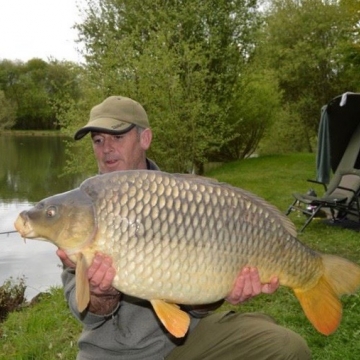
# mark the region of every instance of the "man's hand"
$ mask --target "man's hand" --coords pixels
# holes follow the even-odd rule
[[[119,293],[116,289],[112,287],[112,282],[116,274],[115,270],[112,266],[112,260],[110,257],[97,253],[94,258],[92,263],[88,269],[87,273],[90,284],[90,288],[91,294],[98,295],[98,296],[105,295],[116,295]]]
[[[90,302],[88,310],[93,313],[100,315],[107,315],[113,312],[118,305],[122,294],[112,286],[112,282],[116,273],[114,268],[112,266],[112,259],[109,257],[99,253],[97,253],[87,272],[90,285]]]
[[[263,284],[261,283],[258,271],[256,268],[250,267],[244,267],[239,274],[237,278],[234,286],[231,292],[226,298],[227,301],[234,305],[244,302],[257,295],[261,293],[265,293],[270,294],[274,292],[278,289],[279,285],[279,279],[275,277],[271,279],[270,283]]]
[[[90,285],[90,298],[89,311],[99,315],[105,315],[111,313],[116,307],[120,301],[121,293],[112,286],[112,282],[116,273],[114,268],[112,266],[112,259],[109,257],[99,253],[97,253],[87,271],[87,273]],[[77,267],[68,257],[64,251],[59,249],[57,250],[57,254],[65,266],[72,268]]]

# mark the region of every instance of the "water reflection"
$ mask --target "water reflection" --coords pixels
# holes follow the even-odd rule
[[[0,232],[14,231],[14,222],[17,216],[22,210],[30,208],[32,204],[48,196],[69,190],[77,186],[82,179],[69,176],[60,176],[65,162],[65,147],[64,138],[55,136],[47,137],[0,135]],[[29,240],[25,243],[17,233],[12,233],[8,235],[0,234],[0,285],[11,277],[15,278],[25,276],[27,288],[26,296],[30,299],[39,292],[47,289],[52,286],[61,284],[60,279],[61,268],[60,261],[55,253],[56,247],[49,243],[33,240]]]
[[[61,176],[65,162],[65,138],[57,136],[24,136],[2,135],[0,139],[0,198],[3,202],[8,201],[12,202],[20,200],[35,202],[47,196],[73,188],[77,181],[72,176]]]

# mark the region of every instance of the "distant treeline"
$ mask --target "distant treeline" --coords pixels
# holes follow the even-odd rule
[[[80,71],[79,65],[69,62],[62,62],[55,60],[51,60],[48,62],[35,58],[26,62],[6,60],[0,61],[0,129],[43,130],[50,130],[59,129],[59,122],[57,116],[60,104],[67,98],[79,99],[80,94],[80,88],[78,79]]]
[[[360,92],[360,53],[359,22],[360,2],[356,0],[327,1],[321,0],[271,0],[264,3],[258,0],[170,1],[134,0],[130,2],[120,0],[86,0],[82,5],[82,22],[75,25],[83,52],[84,64],[80,66],[72,63],[34,59],[24,63],[7,60],[0,61],[0,128],[29,129],[60,129],[71,132],[86,122],[91,107],[110,95],[118,94],[131,97],[143,104],[149,115],[155,138],[150,153],[162,167],[175,171],[201,170],[206,161],[226,161],[245,158],[254,153],[282,153],[292,151],[314,152],[321,107],[336,96],[348,91]],[[74,162],[74,168],[79,169],[85,166],[83,157]]]

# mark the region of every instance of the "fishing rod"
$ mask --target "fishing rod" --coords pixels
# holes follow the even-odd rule
[[[0,235],[8,235],[9,237],[9,234],[18,232],[15,230],[12,231],[10,231],[0,232]]]

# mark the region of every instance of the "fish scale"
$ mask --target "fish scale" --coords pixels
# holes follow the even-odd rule
[[[353,293],[360,286],[360,267],[346,259],[313,251],[297,239],[294,225],[278,209],[257,196],[242,189],[202,177],[143,170],[132,170],[99,175],[86,180],[76,189],[44,199],[33,208],[20,214],[14,226],[24,237],[46,239],[63,249],[76,264],[76,286],[79,311],[85,311],[89,297],[82,296],[88,279],[84,270],[91,262],[96,252],[100,252],[111,257],[116,271],[113,286],[123,293],[149,300],[166,328],[176,337],[185,336],[189,320],[174,304],[207,304],[225,298],[233,287],[239,272],[245,265],[258,268],[261,281],[267,283],[276,275],[281,285],[291,287],[312,324],[323,334],[333,333],[340,323],[342,308],[339,298],[342,294]]]

